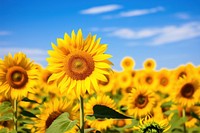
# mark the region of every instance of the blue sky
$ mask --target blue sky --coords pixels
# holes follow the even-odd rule
[[[141,69],[144,61],[148,58],[154,58],[157,63],[157,69],[165,67],[172,69],[182,64],[185,64],[191,61],[195,66],[200,65],[200,7],[199,9],[200,1],[196,0],[191,1],[185,0],[178,1],[172,0],[148,0],[144,1],[136,0],[83,0],[72,0],[74,1],[61,0],[0,0],[0,58],[4,58],[9,52],[14,53],[20,51],[22,51],[26,53],[28,57],[45,66],[47,65],[46,58],[48,57],[47,50],[51,50],[51,42],[56,43],[56,38],[63,38],[65,32],[66,33],[70,34],[73,29],[76,33],[81,28],[85,37],[90,33],[93,35],[97,33],[97,37],[102,37],[101,42],[108,44],[108,48],[107,53],[114,55],[111,60],[114,64],[113,68],[121,71],[120,62],[125,56],[130,56],[136,61],[135,69]]]

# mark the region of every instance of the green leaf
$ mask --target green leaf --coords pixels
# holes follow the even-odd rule
[[[26,97],[22,99],[22,101],[34,103],[39,103],[37,101],[29,99],[29,98]]]
[[[191,116],[192,116],[200,121],[200,117],[194,112],[190,112]]]
[[[69,130],[73,128],[77,123],[77,120],[72,121],[72,120],[69,119],[69,114],[66,112],[62,113],[59,117],[57,117],[46,131],[46,133],[64,133]]]
[[[92,115],[87,115],[90,116],[94,116],[96,118],[107,118],[122,119],[132,119],[131,117],[127,116],[124,115],[108,107],[104,105],[95,105],[93,108],[93,110],[94,114]]]
[[[2,128],[1,130],[0,128],[0,133],[8,133],[8,129],[6,128]]]
[[[28,111],[24,110],[22,110],[21,114],[24,116],[33,117],[37,118],[36,115]]]
[[[10,110],[12,110],[12,106],[10,102],[8,101],[4,101],[4,102],[0,104],[0,114],[5,113],[6,113]]]
[[[0,121],[4,121],[13,120],[13,116],[14,118],[13,113],[7,113],[1,116],[0,117]]]
[[[172,107],[170,106],[174,103],[171,101],[167,102],[164,102],[161,106],[161,108]]]

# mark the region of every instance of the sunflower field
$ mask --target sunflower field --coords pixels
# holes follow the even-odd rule
[[[76,34],[73,30],[71,35],[65,34],[63,38],[58,38],[56,44],[52,44],[52,50],[48,51],[49,57],[47,57],[48,66],[44,67],[27,57],[25,53],[19,51],[13,55],[9,53],[0,60],[0,133],[165,133],[200,133],[200,66],[195,66],[191,63],[181,65],[174,69],[163,68],[159,70],[156,69],[156,61],[152,58],[146,59],[143,63],[143,68],[135,69],[135,62],[134,57],[127,56],[121,59],[121,71],[112,70],[113,63],[109,59],[113,56],[106,53],[107,48],[107,44],[101,44],[101,39],[89,34],[84,40],[81,29]]]

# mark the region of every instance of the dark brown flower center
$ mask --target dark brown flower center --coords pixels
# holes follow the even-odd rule
[[[160,79],[160,84],[163,86],[167,86],[169,82],[168,79],[169,78],[163,77]]]
[[[148,103],[148,97],[145,96],[140,94],[137,98],[135,102],[136,103],[136,107],[140,108],[144,108]]]
[[[189,83],[188,83],[184,85],[181,90],[181,95],[186,98],[192,98],[193,95],[195,91],[195,89],[193,85]]]
[[[70,54],[66,57],[64,67],[66,72],[72,79],[79,80],[83,80],[87,77],[93,72],[94,68],[94,62],[92,58],[88,53],[80,51],[78,51]]]
[[[178,78],[184,78],[182,77],[187,76],[186,72],[182,71],[183,72],[179,73]]]
[[[53,121],[62,113],[58,111],[53,111],[55,112],[52,112],[49,116],[46,121],[46,129],[50,127],[49,126],[53,123]]]
[[[153,82],[153,78],[151,76],[147,76],[145,80],[147,82],[145,83],[151,84]]]
[[[10,68],[9,68],[6,75],[7,82],[8,82],[10,86],[16,89],[19,89],[25,86],[28,81],[28,77],[27,72],[24,70],[25,69],[19,66],[14,66]]]

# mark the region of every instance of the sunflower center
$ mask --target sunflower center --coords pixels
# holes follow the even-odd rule
[[[93,72],[94,68],[94,62],[92,58],[88,53],[80,51],[76,52],[70,54],[66,57],[64,67],[66,71],[66,72],[72,79],[79,80],[83,80],[87,77]]]
[[[19,89],[25,86],[25,85],[28,81],[28,77],[27,72],[24,70],[25,69],[19,66],[15,66],[10,68],[9,68],[6,75],[6,78],[10,86],[16,89]]]
[[[61,113],[62,112],[55,111],[51,113],[47,119],[45,125],[46,123],[46,129],[49,128],[49,127],[53,122]]]
[[[151,62],[147,62],[147,67],[151,67],[152,65],[152,63]]]
[[[184,72],[181,72],[178,76],[178,78],[184,78],[182,77],[187,76],[186,72],[182,71]]]
[[[148,98],[146,96],[140,95],[139,95],[136,100],[136,106],[139,108],[144,108],[148,103]]]
[[[125,62],[125,66],[130,66],[131,65],[130,61],[125,61],[124,64]]]
[[[146,82],[149,84],[151,84],[153,81],[152,77],[148,76],[147,78],[146,76]]]
[[[161,78],[160,83],[162,86],[167,86],[168,82],[169,82],[167,78],[166,77],[162,77],[164,78]]]
[[[193,95],[195,91],[195,89],[193,85],[189,83],[188,83],[184,85],[181,90],[181,95],[186,98],[191,98]]]

